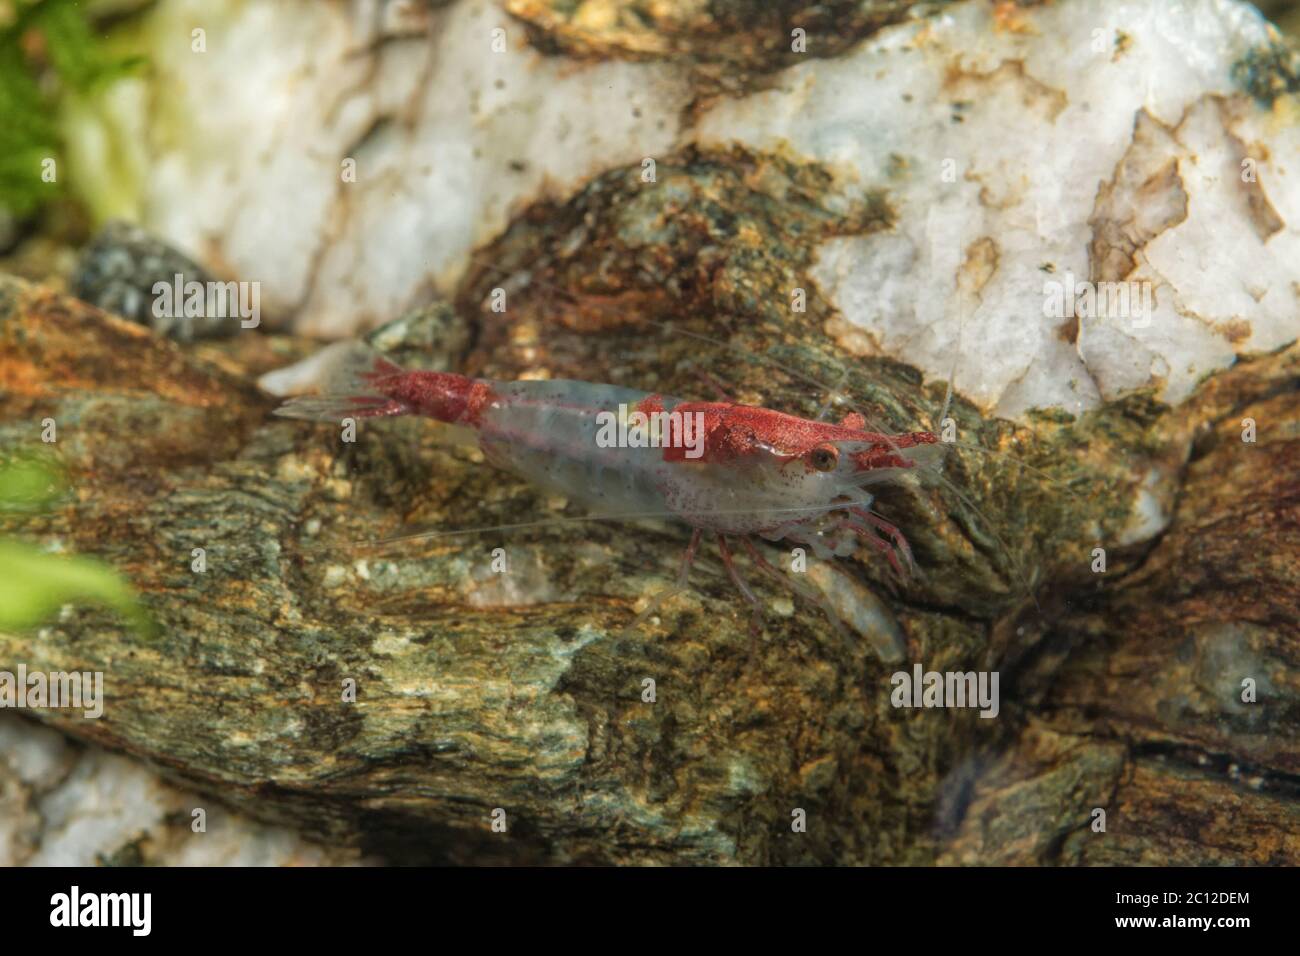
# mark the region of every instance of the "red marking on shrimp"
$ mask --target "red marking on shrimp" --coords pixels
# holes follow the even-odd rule
[[[456,374],[427,371],[391,372],[377,370],[363,378],[382,394],[406,405],[418,413],[448,423],[475,426],[479,424],[483,411],[493,400],[492,388],[485,382]]]
[[[688,458],[685,447],[673,446],[664,448],[664,460],[672,462],[726,463],[757,453],[774,453],[791,461],[800,460],[807,471],[817,470],[811,453],[818,448],[840,442],[865,443],[870,447],[850,452],[856,471],[913,467],[913,461],[898,453],[903,449],[937,442],[937,437],[928,431],[888,435],[864,431],[862,415],[849,414],[840,425],[809,420],[768,409],[729,403],[696,402],[678,404],[673,411],[684,415],[699,414],[703,422],[704,444],[703,455]],[[658,396],[652,396],[656,412],[664,407]],[[651,404],[648,398],[642,405],[646,411]]]
[[[923,445],[935,444],[939,439],[931,432],[915,432],[889,436],[869,449],[852,454],[856,472],[887,468],[903,468],[912,467],[913,461],[898,454],[898,450]],[[873,441],[881,436],[873,436]]]
[[[640,402],[635,406],[635,410],[649,416],[665,411],[662,396],[656,393],[648,395]]]
[[[836,424],[722,400],[694,402],[579,381],[496,383],[445,372],[405,371],[386,359],[363,352],[352,361],[341,361],[321,395],[288,400],[280,415],[330,422],[347,413],[369,417],[414,414],[472,428],[488,461],[580,501],[644,516],[657,512],[680,519],[694,530],[682,574],[688,573],[703,530],[716,534],[727,571],[750,605],[758,603],[732,563],[731,540],[754,554],[750,535],[802,544],[824,558],[847,556],[856,537],[875,549],[900,576],[914,566],[911,550],[899,529],[870,511],[872,498],[862,488],[927,463],[932,456],[918,453],[939,440],[927,430],[890,435],[866,430],[863,415],[852,413]],[[648,418],[667,412],[680,421],[667,431],[681,440],[647,442],[609,445],[599,439],[601,414],[627,403]]]

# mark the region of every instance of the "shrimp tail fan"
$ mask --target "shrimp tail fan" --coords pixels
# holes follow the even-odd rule
[[[366,418],[410,414],[413,408],[390,395],[391,387],[405,373],[401,367],[361,341],[347,341],[330,345],[301,362],[263,375],[259,380],[259,386],[270,394],[290,397],[273,413],[279,416],[302,420],[337,422],[345,418]]]

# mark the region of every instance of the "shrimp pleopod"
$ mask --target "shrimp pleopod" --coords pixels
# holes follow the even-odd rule
[[[914,562],[904,534],[871,510],[870,486],[939,466],[941,446],[928,430],[889,435],[866,430],[863,418],[854,412],[835,424],[726,401],[696,401],[609,385],[567,380],[501,382],[442,372],[406,370],[362,343],[339,343],[308,362],[321,393],[287,400],[277,411],[280,416],[318,421],[415,415],[452,425],[480,448],[489,463],[576,502],[598,516],[614,518],[668,517],[693,528],[680,579],[683,585],[704,533],[714,535],[729,576],[757,614],[761,604],[736,570],[732,557],[736,543],[745,549],[759,569],[832,611],[806,588],[795,586],[759,554],[752,536],[805,546],[822,558],[849,555],[862,540],[880,553],[901,576]]]

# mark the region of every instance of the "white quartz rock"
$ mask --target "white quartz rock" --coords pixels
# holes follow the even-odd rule
[[[154,231],[243,280],[261,282],[265,313],[294,316],[297,331],[328,337],[347,335],[394,318],[430,283],[464,267],[466,252],[500,232],[513,209],[552,191],[561,197],[594,173],[625,163],[633,175],[643,157],[671,149],[688,91],[684,78],[667,66],[617,62],[582,65],[536,53],[524,43],[524,29],[492,3],[467,0],[436,11],[420,4],[251,2],[227,7],[197,0],[162,3],[152,30],[157,81],[168,93],[169,111],[155,134],[159,147],[144,188],[143,213]],[[191,51],[191,29],[206,28],[206,53]]]
[[[1238,353],[1272,349],[1300,335],[1300,132],[1293,103],[1267,112],[1241,93],[1231,77],[1232,66],[1252,48],[1270,41],[1270,29],[1248,6],[1223,0],[1072,1],[1019,10],[1014,29],[996,29],[989,4],[966,3],[931,21],[888,29],[849,56],[791,67],[772,91],[721,104],[703,119],[698,136],[709,144],[739,141],[762,148],[784,147],[838,169],[846,197],[885,184],[898,215],[897,229],[880,235],[836,239],[822,246],[814,276],[860,336],[844,336],[946,379],[956,368],[956,386],[989,409],[1012,418],[1034,406],[1084,410],[1136,388],[1155,384],[1167,400],[1180,401],[1206,373],[1231,365]],[[1133,283],[1127,307],[1121,298],[1052,314],[1051,302],[1088,283]],[[1245,160],[1255,181],[1242,181]]]
[[[94,747],[70,745],[60,733],[8,713],[0,713],[0,856],[0,865],[91,866],[135,843],[148,863],[174,865],[349,865],[364,861],[356,851],[310,843],[286,828],[255,823],[213,801],[172,786],[135,761]],[[195,808],[203,809],[202,826],[196,825]]]
[[[434,284],[448,289],[473,248],[495,237],[519,209],[543,197],[563,199],[596,174],[690,146],[778,149],[831,167],[844,208],[871,189],[884,189],[898,219],[891,232],[826,241],[818,250],[812,277],[843,316],[831,328],[849,354],[889,354],[955,385],[989,411],[1016,418],[1035,405],[1079,411],[1152,384],[1166,400],[1182,400],[1205,374],[1296,338],[1300,324],[1300,130],[1294,95],[1266,110],[1243,93],[1231,76],[1234,63],[1277,37],[1249,5],[1231,0],[1069,0],[1012,10],[980,1],[954,5],[931,18],[887,28],[844,56],[808,60],[772,76],[772,87],[691,113],[688,67],[668,61],[581,63],[532,51],[519,24],[488,0],[460,0],[438,10],[418,3],[289,3],[256,0],[236,5],[167,0],[156,11],[149,34],[167,108],[154,118],[141,209],[147,225],[224,273],[262,283],[263,312],[291,318],[298,332],[341,338],[392,319]],[[190,35],[205,26],[206,53],[192,52]],[[1075,299],[1092,282],[1101,300]]]

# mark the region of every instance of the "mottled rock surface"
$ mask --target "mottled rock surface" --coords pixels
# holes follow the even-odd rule
[[[647,163],[670,164],[688,152],[777,155],[823,169],[826,209],[842,212],[881,192],[896,214],[891,230],[824,236],[811,251],[816,289],[832,306],[837,347],[846,355],[900,359],[936,380],[951,376],[984,412],[1020,419],[1035,406],[1079,412],[1150,386],[1168,402],[1186,398],[1205,374],[1293,341],[1300,296],[1300,141],[1296,50],[1248,4],[1227,0],[1067,0],[1063,2],[645,3],[622,0],[315,4],[292,8],[266,0],[234,6],[170,0],[141,21],[137,38],[169,96],[152,112],[145,79],[128,81],[85,137],[86,144],[117,143],[139,173],[104,190],[159,236],[199,255],[221,276],[261,282],[267,320],[313,336],[338,337],[373,328],[427,299],[430,285],[451,294],[476,248],[495,239],[520,208],[570,199],[591,177],[619,173],[662,210],[677,209],[672,191],[646,178]],[[1046,309],[1047,286],[1101,288],[1094,304],[1080,310]],[[208,32],[204,54],[171,40],[199,25]],[[103,152],[87,148],[82,166],[105,166]]]
[[[72,742],[62,734],[6,713],[0,721],[0,866],[180,865],[185,866],[349,865],[360,861],[355,850],[332,848],[306,841],[290,828],[268,826],[233,813],[215,801],[166,784],[138,761]]]
[[[911,661],[935,670],[1000,669],[1001,714],[892,708],[889,664],[866,641],[845,645],[815,609],[772,593],[766,636],[751,640],[747,614],[712,557],[699,563],[692,593],[671,600],[637,632],[625,629],[649,595],[669,584],[686,537],[676,529],[577,523],[426,541],[383,553],[359,544],[408,522],[463,528],[575,513],[444,445],[425,422],[374,423],[349,447],[332,427],[277,421],[248,380],[295,347],[262,335],[214,365],[88,306],[9,280],[0,293],[4,439],[18,442],[47,414],[63,424],[58,450],[75,477],[76,499],[51,517],[22,521],[23,532],[51,545],[105,556],[132,578],[163,629],[149,642],[94,609],[70,609],[37,634],[0,636],[0,657],[47,670],[104,670],[109,698],[99,721],[52,711],[42,719],[78,737],[147,758],[169,775],[260,819],[391,860],[485,862],[861,862],[1145,860],[1175,831],[1188,861],[1231,857],[1243,812],[1270,822],[1279,839],[1238,858],[1293,861],[1296,694],[1295,467],[1300,453],[1296,349],[1224,372],[1178,412],[1148,400],[1018,429],[957,408],[969,436],[1014,458],[954,449],[949,488],[901,489],[881,505],[907,527],[924,573],[892,596],[879,561],[854,564],[854,577],[888,599]],[[552,298],[515,294],[556,370],[592,349],[668,386],[689,375],[669,350],[611,349],[625,332],[587,312],[608,297],[652,297],[652,282],[623,289],[568,289],[575,308],[555,318]],[[1137,459],[1159,462],[1176,502],[1164,535],[1113,548],[1105,575],[1090,572],[1090,547],[1119,538],[1131,520],[1120,504],[1152,494]],[[883,364],[840,390],[873,415],[932,414],[944,396],[922,389],[910,369]],[[819,368],[816,343],[783,341],[778,324],[743,332],[740,346],[811,374]],[[740,389],[780,396],[780,386],[721,348],[713,367],[733,369]],[[477,337],[497,372],[526,370],[481,318]],[[1234,471],[1250,498],[1199,486]],[[1240,676],[1258,681],[1258,703],[1240,704]],[[1260,422],[1261,441],[1241,443],[1239,418]],[[700,292],[736,294],[722,269]],[[1106,834],[1087,830],[1096,806],[1111,814]],[[494,547],[508,555],[509,574],[491,573]],[[507,245],[546,241],[522,225]],[[794,810],[808,812],[808,833],[790,832]],[[550,210],[543,221],[555,227],[576,210]],[[206,571],[193,571],[193,548],[205,549]],[[494,810],[505,810],[506,833],[492,831]]]
[[[477,863],[1297,863],[1300,596],[1300,272],[1300,129],[1291,50],[1248,6],[1227,0],[847,5],[487,2],[216,5],[172,0],[128,22],[154,71],[118,85],[101,113],[72,124],[74,164],[102,214],[128,214],[220,276],[260,282],[269,326],[330,338],[378,327],[371,340],[406,363],[507,379],[570,377],[697,397],[716,379],[738,400],[808,416],[859,411],[878,429],[951,431],[943,481],[881,489],[877,509],[907,532],[920,572],[901,584],[864,552],[836,580],[856,632],[844,642],[814,606],[760,583],[768,621],[760,639],[714,554],[699,558],[689,592],[653,604],[673,579],[688,536],[676,526],[603,524],[496,471],[423,421],[366,422],[350,443],[334,427],[277,420],[255,381],[314,350],[306,338],[245,330],[224,341],[178,345],[48,287],[0,276],[0,443],[22,448],[53,418],[74,494],[45,517],[4,517],[0,529],[57,550],[98,555],[129,576],[161,628],[150,641],[100,609],[69,606],[36,634],[0,634],[0,666],[105,672],[109,700],[98,721],[51,709],[33,716],[89,745],[83,794],[50,792],[33,757],[3,831],[17,860],[73,845],[31,837],[46,796],[73,822],[99,786],[134,795],[158,786],[95,747],[140,758],[202,797],[331,846],[325,858]],[[890,675],[911,668],[1000,673],[1000,711],[894,708]],[[1066,279],[1150,289],[1153,309],[1050,315],[1048,286]],[[159,830],[190,798],[167,793],[93,846],[113,861],[176,859],[131,834]],[[481,530],[374,548],[373,540],[409,527]],[[199,852],[181,832],[150,839],[185,856]],[[27,745],[11,722],[10,766]],[[205,52],[174,41],[205,29]],[[298,859],[297,848],[240,859]]]
[[[115,221],[107,225],[85,249],[71,278],[71,291],[84,301],[152,328],[160,334],[183,340],[234,334],[239,319],[218,316],[215,309],[208,315],[207,295],[203,296],[204,314],[186,318],[184,296],[170,293],[173,286],[181,291],[190,283],[206,284],[211,280],[209,275],[191,259],[132,224]],[[168,308],[164,309],[158,292],[159,284],[166,287]]]

